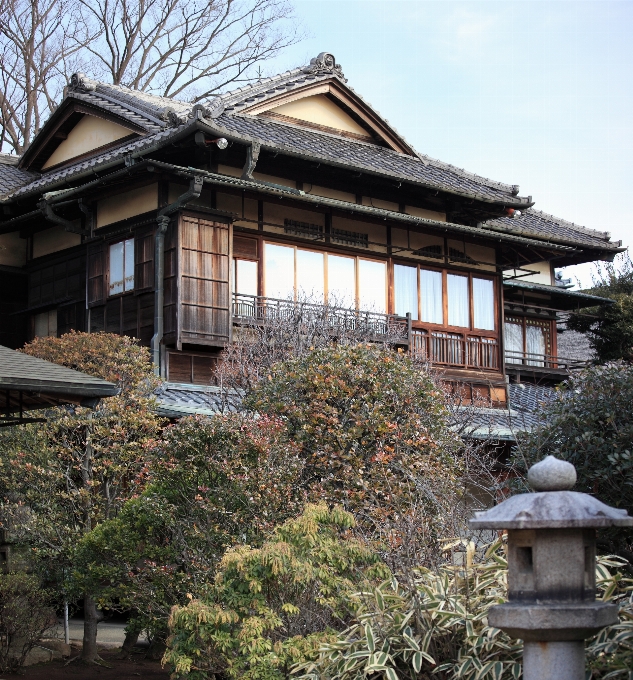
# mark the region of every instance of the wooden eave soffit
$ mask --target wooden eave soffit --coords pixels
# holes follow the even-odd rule
[[[279,106],[312,96],[322,94],[327,96],[334,101],[363,127],[368,130],[368,135],[375,137],[385,143],[385,145],[394,150],[408,155],[417,156],[414,150],[398,137],[384,121],[356,95],[336,79],[309,84],[267,100],[259,104],[246,108],[241,112],[252,115],[261,115]],[[297,119],[297,124],[301,124],[301,120]],[[332,132],[338,131],[332,128]]]
[[[67,137],[69,133],[84,115],[88,115],[106,120],[128,129],[131,137],[145,134],[146,132],[142,127],[102,109],[72,100],[67,99],[60,107],[36,137],[23,155],[18,167],[26,170],[39,171],[57,148]],[[83,158],[99,153],[112,145],[107,145],[96,148],[88,153],[71,159],[57,166],[52,166],[49,170],[76,162]],[[116,140],[116,144],[123,142],[126,138]]]

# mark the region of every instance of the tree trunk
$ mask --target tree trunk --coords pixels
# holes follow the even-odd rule
[[[125,639],[118,657],[124,659],[128,657],[131,653],[137,642],[141,631],[131,630],[126,633]]]
[[[98,659],[97,646],[97,628],[98,624],[104,617],[98,610],[92,596],[86,593],[84,596],[84,627],[83,646],[81,660],[88,662],[94,662]]]

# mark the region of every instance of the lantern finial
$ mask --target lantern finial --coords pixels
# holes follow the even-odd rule
[[[577,480],[577,476],[575,468],[571,463],[558,459],[553,456],[549,455],[541,461],[532,466],[528,471],[528,481],[533,490],[538,492],[551,491],[562,491],[571,489],[575,484]]]

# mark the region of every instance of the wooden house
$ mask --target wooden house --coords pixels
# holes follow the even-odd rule
[[[533,209],[534,201],[515,186],[483,178],[417,152],[398,131],[350,87],[333,55],[324,52],[306,65],[195,105],[103,83],[75,73],[60,104],[21,158],[0,155],[0,343],[14,348],[39,335],[59,335],[71,329],[131,334],[150,347],[157,369],[169,385],[210,385],[216,356],[231,338],[234,326],[245,319],[270,317],[307,292],[314,302],[336,299],[344,323],[365,323],[407,349],[422,353],[452,381],[500,406],[506,404],[508,376],[515,382],[552,383],[564,377],[572,365],[557,353],[557,314],[596,303],[595,298],[560,287],[554,277],[556,267],[611,258],[623,248],[608,233],[590,230]]]

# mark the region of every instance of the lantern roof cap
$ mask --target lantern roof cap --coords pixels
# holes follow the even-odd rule
[[[528,480],[535,492],[512,496],[491,509],[475,513],[475,518],[469,521],[470,529],[543,529],[566,528],[602,528],[614,526],[633,526],[633,517],[629,517],[626,510],[610,507],[591,495],[568,490],[574,486],[577,477],[575,467],[570,463],[548,455],[545,459],[534,465],[528,470]]]
[[[627,511],[608,506],[592,496],[580,492],[568,491],[551,491],[521,494],[511,497],[489,510],[475,513],[475,518],[469,521],[470,529],[533,529],[568,528],[602,528],[614,526],[633,526],[633,517],[629,517]]]

